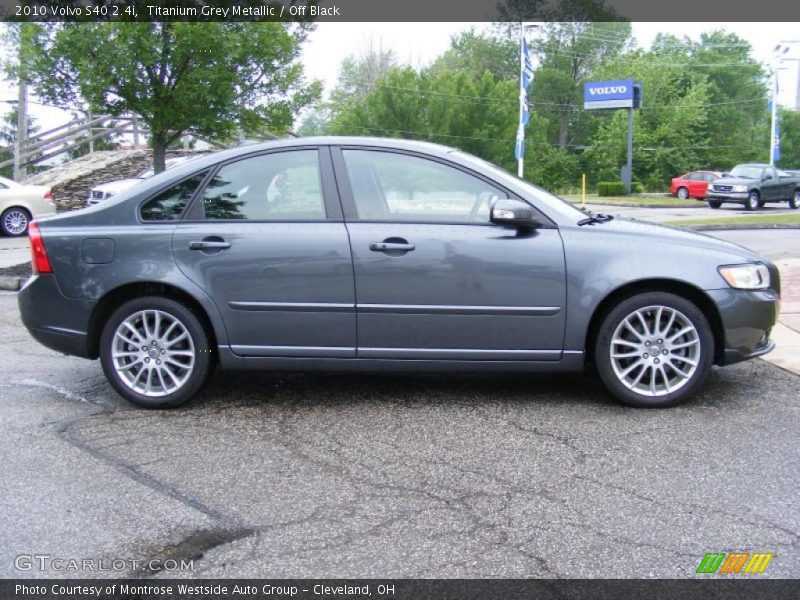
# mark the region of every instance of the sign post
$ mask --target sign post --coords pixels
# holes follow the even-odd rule
[[[629,79],[584,83],[584,109],[590,110],[628,108],[627,153],[627,161],[621,172],[626,194],[630,194],[632,187],[633,120],[633,110],[641,107],[642,99],[642,84]]]

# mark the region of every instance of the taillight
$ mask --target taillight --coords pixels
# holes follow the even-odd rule
[[[45,245],[38,224],[33,220],[29,225],[29,236],[32,254],[32,269],[34,273],[52,273],[52,269],[48,258]]]
[[[53,199],[52,189],[48,189],[45,193],[43,197],[46,200],[52,201]]]

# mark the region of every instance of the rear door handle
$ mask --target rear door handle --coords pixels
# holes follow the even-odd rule
[[[189,244],[189,250],[222,250],[230,248],[231,244],[221,239],[216,239],[214,240],[208,239],[200,241],[191,241]]]
[[[407,252],[415,250],[415,245],[407,243],[383,242],[377,242],[369,244],[369,250],[377,252]]]

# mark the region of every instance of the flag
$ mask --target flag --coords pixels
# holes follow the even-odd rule
[[[532,82],[534,73],[532,57],[524,37],[522,40],[522,65],[521,69],[522,83],[522,88],[527,90]]]
[[[520,119],[515,146],[515,157],[518,161],[524,157],[524,128],[528,123],[530,119],[527,97],[527,91],[533,80],[534,71],[533,66],[533,59],[525,39],[521,36],[520,59],[520,88],[519,92],[520,112]]]
[[[771,99],[767,101],[768,111],[773,114],[774,124],[773,125],[774,129],[771,133],[772,138],[771,143],[771,165],[776,163],[781,159],[780,140],[780,127],[779,114],[777,102],[778,89],[777,80],[774,87],[774,100]],[[775,112],[773,113],[773,101],[776,101]]]

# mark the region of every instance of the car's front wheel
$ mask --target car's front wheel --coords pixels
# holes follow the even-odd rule
[[[667,407],[679,404],[694,394],[707,375],[713,362],[714,348],[713,335],[707,319],[695,304],[675,294],[663,292],[648,292],[635,295],[622,301],[605,316],[596,336],[594,353],[597,370],[606,387],[623,403],[637,407]]]
[[[757,191],[753,191],[749,193],[749,194],[747,199],[745,203],[745,207],[748,211],[752,211],[757,209],[762,206],[760,195]]]
[[[689,193],[688,189],[684,187],[680,187],[677,191],[677,197],[682,200],[684,200],[688,199],[689,195]]]
[[[29,224],[31,219],[30,214],[23,208],[12,207],[4,211],[0,217],[0,229],[4,235],[15,237],[23,236],[27,233]]]
[[[722,203],[719,201],[713,200],[709,200],[708,203],[709,208],[714,209],[719,209]]]
[[[150,296],[133,299],[123,304],[110,316],[102,332],[100,342],[100,358],[105,375],[114,389],[122,396],[136,405],[147,408],[164,408],[177,406],[188,401],[200,390],[212,368],[211,353],[206,332],[196,315],[184,305],[169,298]]]

